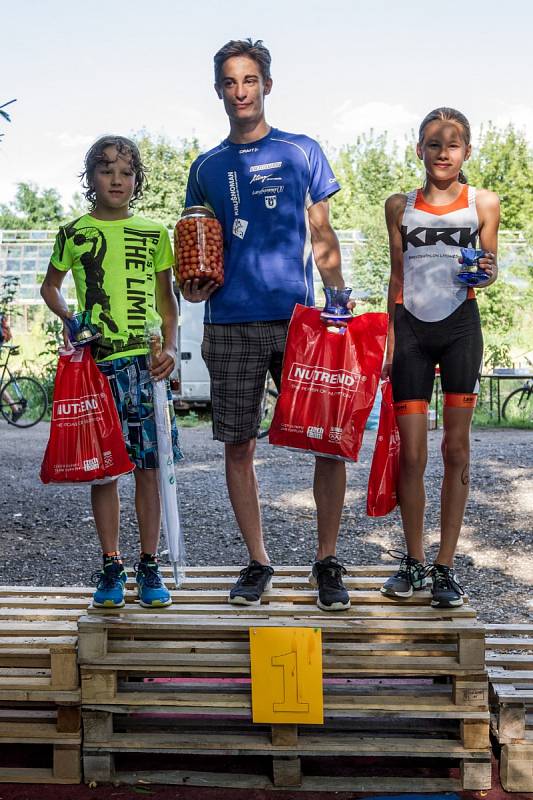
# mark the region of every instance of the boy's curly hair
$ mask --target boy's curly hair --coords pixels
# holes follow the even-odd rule
[[[115,146],[119,155],[131,158],[131,164],[135,174],[135,185],[134,192],[130,201],[130,207],[143,196],[144,188],[148,185],[146,177],[147,168],[142,162],[139,149],[134,141],[122,136],[109,134],[101,137],[91,146],[84,159],[84,169],[80,176],[84,190],[84,195],[94,209],[96,205],[96,196],[93,181],[95,169],[100,164],[105,164],[109,163],[104,153],[105,149],[110,146]]]

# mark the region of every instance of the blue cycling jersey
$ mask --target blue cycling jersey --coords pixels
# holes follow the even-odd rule
[[[226,139],[217,147],[198,157],[191,167],[186,194],[186,205],[209,205],[222,225],[224,233],[224,286],[217,290],[206,303],[205,321],[211,323],[230,323],[289,319],[296,303],[314,305],[312,254],[307,211],[310,206],[334,194],[340,187],[323,152],[317,142],[307,136],[288,133],[272,128],[268,135],[257,141],[244,144],[235,144]]]

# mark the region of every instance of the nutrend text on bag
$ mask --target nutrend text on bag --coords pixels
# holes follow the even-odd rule
[[[56,423],[66,425],[77,425],[86,423],[98,416],[103,414],[103,408],[98,394],[92,394],[80,398],[64,399],[53,402],[52,418]]]
[[[311,390],[320,390],[329,391],[336,388],[343,390],[354,392],[358,390],[359,384],[366,381],[367,377],[358,373],[349,371],[342,369],[329,369],[322,367],[316,367],[299,363],[292,363],[289,371],[288,380],[299,384],[303,390],[307,386]]]

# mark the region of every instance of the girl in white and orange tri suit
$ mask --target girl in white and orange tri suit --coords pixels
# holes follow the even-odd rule
[[[385,209],[390,244],[391,270],[388,293],[389,331],[386,357],[382,377],[391,377],[396,416],[401,440],[398,494],[407,552],[400,555],[399,571],[386,582],[380,591],[393,598],[404,598],[425,587],[430,575],[433,607],[453,607],[461,605],[463,592],[452,568],[469,489],[470,427],[478,393],[483,351],[483,343],[478,309],[474,291],[459,280],[461,247],[480,248],[486,252],[478,264],[487,276],[483,288],[495,282],[497,274],[496,257],[499,220],[499,200],[495,193],[468,186],[461,167],[471,154],[470,126],[464,115],[452,108],[439,108],[427,114],[420,127],[416,153],[425,165],[426,177],[423,189],[388,197]],[[444,464],[444,476],[441,493],[441,532],[440,547],[434,563],[426,567],[423,543],[423,529],[425,505],[424,474],[427,461],[427,412],[438,364],[444,396],[442,453]]]

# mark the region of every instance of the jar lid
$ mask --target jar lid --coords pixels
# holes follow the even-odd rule
[[[214,213],[211,209],[206,206],[200,205],[185,207],[181,215],[181,219],[195,217],[206,217],[213,218],[215,217]]]

